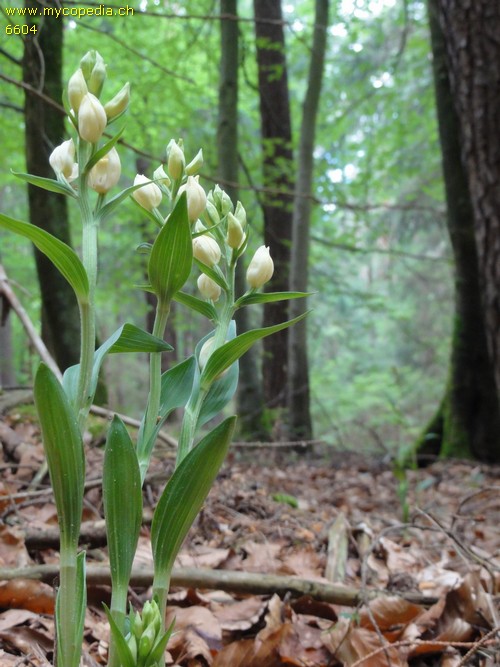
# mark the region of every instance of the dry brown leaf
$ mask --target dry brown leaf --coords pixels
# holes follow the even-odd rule
[[[213,604],[211,608],[221,627],[225,631],[246,631],[257,625],[262,617],[267,607],[267,602],[256,596],[253,596],[233,603],[222,605],[217,605]]]
[[[198,567],[213,568],[215,569],[221,566],[228,558],[230,551],[229,549],[216,548],[212,548],[201,545],[194,548],[189,549],[189,551],[184,551],[179,554],[176,560],[176,566],[181,567]]]
[[[17,579],[0,583],[0,607],[8,608],[25,609],[41,614],[54,614],[54,597],[52,588],[44,583],[33,580]]]
[[[0,526],[0,565],[10,567],[22,567],[27,565],[30,561],[29,556],[24,544],[24,537],[22,531],[4,524]]]
[[[371,613],[371,617],[366,609],[362,609],[360,613],[360,626],[370,629],[374,629],[373,621],[382,633],[392,629],[396,626],[401,626],[401,629],[420,615],[424,611],[423,607],[409,602],[398,596],[381,596],[371,601],[369,605]]]
[[[325,647],[339,660],[345,665],[349,666],[362,660],[360,667],[406,667],[407,661],[401,659],[399,652],[388,644],[384,648],[377,634],[365,628],[355,627],[347,618],[340,618],[338,623],[329,631],[323,633],[322,637]]]
[[[176,660],[181,655],[191,659],[201,656],[210,664],[212,664],[213,654],[220,650],[222,643],[222,632],[219,622],[209,609],[199,606],[186,608],[172,607],[168,609],[166,622],[167,628],[175,618],[174,632],[168,644],[168,649]]]

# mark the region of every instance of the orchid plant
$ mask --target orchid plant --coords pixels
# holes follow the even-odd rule
[[[247,270],[248,291],[241,295],[235,294],[235,268],[248,245],[249,231],[245,210],[239,201],[235,205],[218,185],[207,195],[198,178],[203,162],[202,150],[187,164],[182,141],[169,141],[165,164],[156,169],[152,179],[137,174],[132,185],[111,196],[121,177],[121,164],[117,147],[124,128],[111,132],[129,107],[130,89],[128,82],[107,104],[101,102],[107,67],[98,52],[89,51],[69,81],[64,101],[74,136],[55,148],[49,158],[56,178],[47,179],[28,174],[16,174],[24,181],[74,200],[80,211],[82,225],[81,254],[36,226],[0,214],[0,226],[28,238],[52,261],[75,291],[81,319],[80,363],[65,370],[62,383],[43,362],[35,373],[34,394],[60,529],[60,574],[56,602],[56,643],[54,664],[58,667],[76,667],[80,664],[86,604],[85,553],[78,548],[84,494],[85,460],[83,437],[103,361],[108,353],[149,353],[149,389],[143,417],[135,443],[118,415],[113,418],[107,435],[102,474],[102,488],[112,586],[111,606],[105,610],[110,623],[109,667],[154,667],[164,664],[164,652],[172,628],[165,629],[165,615],[172,568],[183,541],[201,507],[226,456],[236,422],[231,416],[200,437],[200,430],[230,402],[238,385],[238,359],[258,340],[293,324],[301,318],[237,334],[234,319],[235,310],[249,305],[301,297],[303,293],[263,293],[259,291],[271,278],[274,268],[268,248],[262,246],[254,253]],[[132,323],[126,323],[95,350],[99,226],[131,199],[158,232],[154,241],[139,248],[147,255],[148,283],[140,287],[156,295],[156,311],[153,330],[149,333]],[[142,520],[142,488],[159,432],[172,410],[183,408],[183,415],[175,467],[155,509],[151,530],[154,571],[152,598],[141,611],[127,610],[128,589]],[[172,300],[194,311],[211,322],[214,330],[199,341],[193,355],[162,374],[161,354],[172,349],[163,339]],[[185,288],[194,266],[198,273],[196,294]]]

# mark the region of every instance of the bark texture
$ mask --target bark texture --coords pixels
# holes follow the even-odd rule
[[[500,5],[483,0],[428,0],[432,46],[437,109],[447,204],[448,225],[455,261],[455,317],[449,379],[444,399],[436,415],[427,428],[422,450],[436,450],[445,455],[471,455],[483,461],[500,461],[500,412],[498,399],[500,383],[500,228],[500,139],[497,128],[500,111],[500,43],[493,38],[500,29]]]
[[[298,166],[293,215],[293,239],[291,253],[290,290],[295,291],[308,291],[308,274],[311,216],[311,201],[314,163],[313,158],[316,124],[323,75],[328,21],[329,0],[316,0],[313,40],[306,93],[303,105],[298,155]],[[289,330],[289,376],[288,417],[291,438],[309,439],[313,437],[310,406],[309,369],[307,346],[307,321],[303,320]],[[307,310],[306,298],[290,302],[290,315],[294,318]]]
[[[220,7],[221,20],[220,24],[221,48],[218,127],[217,137],[218,159],[218,176],[225,190],[236,205],[238,198],[238,82],[239,60],[239,28],[237,20],[237,0],[221,0]],[[253,347],[239,360],[239,383],[236,397],[240,438],[253,440],[265,437],[263,425],[263,404],[261,384],[256,359],[256,351]],[[236,274],[236,291],[239,296],[246,291],[244,262],[242,257],[237,265]],[[238,334],[249,330],[248,310],[244,308],[237,311],[235,317]]]
[[[23,80],[29,87],[25,93],[25,146],[27,171],[38,176],[53,178],[54,174],[49,164],[49,156],[54,147],[64,140],[64,116],[36,92],[59,103],[62,98],[62,67],[63,19],[51,17],[43,17],[38,20],[36,34],[30,33],[24,37]],[[79,316],[77,304],[72,289],[51,262],[40,251],[34,250],[42,303],[42,334],[44,341],[62,370],[79,361]],[[30,219],[32,223],[44,229],[65,242],[70,243],[70,237],[66,197],[28,185]],[[26,0],[25,6],[39,8],[40,3],[35,0]]]
[[[266,190],[262,198],[265,246],[269,246],[275,267],[274,277],[267,286],[268,291],[283,291],[288,289],[290,260],[294,175],[291,123],[283,22],[281,3],[274,0],[254,0],[254,9],[256,38],[263,160],[264,186]],[[263,383],[266,407],[273,408],[286,406],[288,373],[287,355],[288,343],[288,329],[264,339]],[[264,327],[288,319],[289,304],[285,301],[264,305]]]

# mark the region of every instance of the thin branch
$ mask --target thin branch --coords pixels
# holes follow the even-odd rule
[[[16,58],[11,54],[4,49],[0,47],[0,55],[4,56],[6,58],[17,66],[21,67],[22,66],[22,62],[20,59]]]
[[[367,254],[380,254],[392,256],[397,256],[422,261],[422,260],[443,263],[441,262],[450,260],[446,257],[436,257],[428,255],[416,254],[396,249],[389,250],[372,247],[362,247],[349,244],[332,241],[318,236],[313,235],[310,239],[325,246],[354,253]]]
[[[212,570],[204,568],[181,568],[174,568],[171,581],[172,586],[226,591],[241,594],[266,595],[278,594],[281,598],[287,596],[300,597],[306,595],[318,600],[349,607],[357,607],[364,598],[356,588],[342,585],[329,584],[297,577],[224,570]],[[0,569],[0,581],[23,579],[36,580],[51,584],[58,575],[59,567],[51,564],[22,568],[10,568]],[[91,564],[87,566],[87,585],[109,585],[111,581],[109,567]],[[153,568],[137,568],[132,571],[131,586],[148,588],[151,584],[153,579]],[[417,593],[408,592],[401,596],[404,600],[427,607],[434,604],[439,600]],[[387,595],[394,597],[394,593],[372,590],[369,595],[370,599]]]

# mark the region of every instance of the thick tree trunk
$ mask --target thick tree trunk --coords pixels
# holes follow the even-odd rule
[[[220,0],[221,26],[221,47],[218,126],[217,138],[218,156],[218,177],[222,181],[224,189],[235,204],[238,198],[238,82],[239,60],[239,28],[237,20],[237,0]],[[255,348],[251,348],[239,361],[240,372],[237,399],[237,408],[240,439],[262,439],[265,435],[263,424],[263,401]],[[248,318],[248,310],[244,308],[237,311],[235,317],[238,334],[250,329]],[[236,286],[237,294],[243,294],[246,289],[243,257],[237,265],[236,278]]]
[[[293,238],[291,255],[290,286],[291,291],[307,291],[308,287],[309,242],[310,232],[312,183],[313,177],[313,158],[316,123],[323,75],[328,19],[329,0],[316,0],[313,41],[306,94],[303,105],[298,157],[298,169],[293,214]],[[310,411],[309,370],[307,348],[307,322],[303,320],[290,329],[289,336],[289,381],[288,415],[291,438],[312,439],[312,423]],[[304,313],[307,307],[306,298],[290,302],[290,315],[294,317]]]
[[[77,362],[79,357],[79,316],[77,304],[71,287],[47,258],[36,250],[35,256],[42,301],[42,334],[44,341],[62,370]],[[63,20],[44,16],[37,24],[38,33],[29,33],[24,37],[23,82],[37,91],[58,102],[62,100],[62,60]],[[32,174],[52,178],[54,174],[49,164],[49,156],[54,147],[64,140],[64,116],[37,95],[27,90],[25,96],[25,145],[27,169]],[[30,221],[69,244],[69,229],[66,197],[28,185]],[[26,0],[26,7],[39,7],[40,3],[35,0]]]
[[[262,198],[265,244],[270,247],[275,266],[275,276],[266,288],[270,291],[283,291],[288,289],[289,279],[293,199],[290,194],[293,190],[294,173],[291,123],[282,11],[280,2],[276,0],[254,0],[254,4],[262,141],[263,145],[263,163],[264,185],[267,191]],[[264,396],[268,408],[286,407],[288,374],[287,356],[288,344],[288,329],[264,339],[264,359],[263,368]],[[264,305],[264,326],[288,320],[289,306],[287,301]]]
[[[494,374],[499,382],[499,312],[500,267],[498,263],[500,200],[500,143],[496,124],[491,124],[500,112],[498,81],[500,77],[500,49],[497,43],[489,57],[496,58],[496,67],[486,63],[487,49],[482,46],[489,28],[484,20],[492,21],[494,17],[487,12],[496,3],[480,2],[472,4],[464,1],[428,0],[437,108],[446,194],[448,226],[455,260],[455,317],[449,379],[443,402],[427,429],[422,449],[438,451],[445,455],[471,455],[485,461],[500,461],[500,413]],[[500,10],[496,9],[496,30],[500,29]],[[492,105],[496,105],[496,116],[492,116]],[[495,173],[496,182],[489,182]]]

